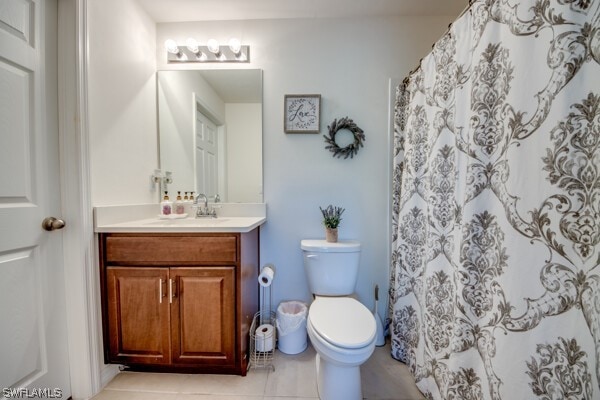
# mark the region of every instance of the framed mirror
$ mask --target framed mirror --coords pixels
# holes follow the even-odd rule
[[[173,180],[168,186],[169,192],[173,199],[179,190],[183,196],[185,192],[203,193],[210,199],[218,194],[222,202],[234,202],[251,203],[263,201],[262,158],[262,70],[244,69],[226,70],[212,69],[208,70],[192,70],[158,71],[157,76],[158,130],[160,168],[164,171],[171,171]]]

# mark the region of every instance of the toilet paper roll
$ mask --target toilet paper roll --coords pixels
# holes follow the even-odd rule
[[[274,348],[275,337],[274,328],[271,324],[263,324],[258,327],[255,332],[255,350],[261,352],[268,352],[273,350]]]
[[[273,266],[269,264],[263,267],[260,274],[258,278],[259,284],[263,287],[268,287],[271,285],[274,278],[275,271]]]

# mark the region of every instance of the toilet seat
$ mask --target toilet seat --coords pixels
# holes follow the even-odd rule
[[[376,332],[376,323],[373,315],[365,306],[355,299],[348,297],[317,297],[313,302],[310,307],[308,318],[316,334],[325,341],[334,346],[349,349],[359,349],[370,345],[374,341]]]

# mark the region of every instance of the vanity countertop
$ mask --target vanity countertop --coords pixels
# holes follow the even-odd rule
[[[252,230],[266,222],[266,206],[262,204],[232,204],[221,204],[217,218],[195,218],[191,216],[178,219],[160,219],[156,212],[158,205],[154,204],[147,205],[94,207],[94,225],[96,233],[160,233],[195,232],[200,233],[235,232],[244,233]]]

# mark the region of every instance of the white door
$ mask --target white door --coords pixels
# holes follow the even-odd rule
[[[45,231],[42,227],[42,220],[50,215],[60,218],[59,162],[58,155],[57,62],[57,0],[0,0],[0,327],[0,398],[47,398],[51,395],[66,399],[71,395],[70,390],[61,230]]]
[[[195,140],[195,145],[196,149],[195,154],[196,178],[196,193],[201,193],[211,197],[217,195],[218,169],[218,141],[216,125],[211,121],[196,107]]]

